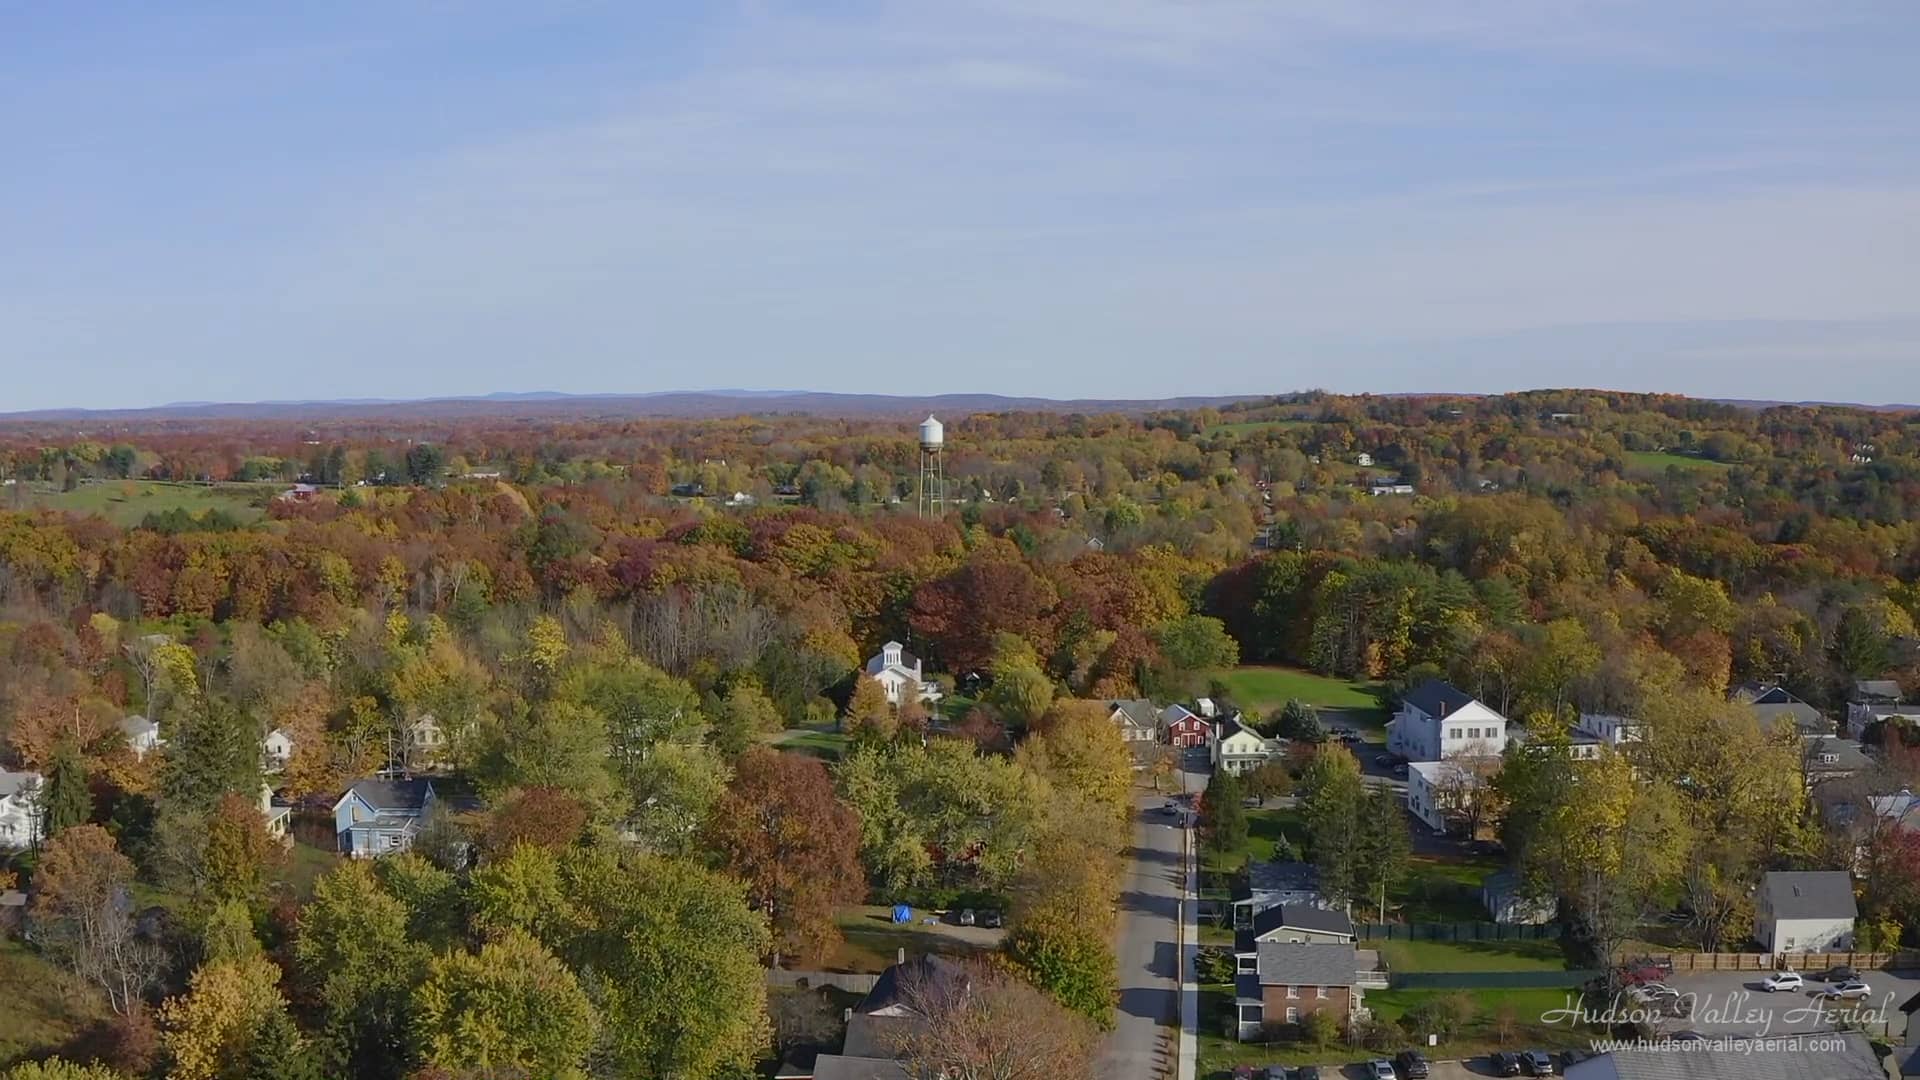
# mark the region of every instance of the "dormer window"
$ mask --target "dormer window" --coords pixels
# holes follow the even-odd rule
[[[1837,764],[1839,759],[1837,754],[1833,753],[1822,753],[1820,756],[1820,763],[1827,765],[1832,765]]]

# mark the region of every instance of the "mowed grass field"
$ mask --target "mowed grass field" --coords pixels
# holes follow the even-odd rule
[[[1568,969],[1562,943],[1556,940],[1520,941],[1370,941],[1367,946],[1377,949],[1393,971],[1411,972],[1540,971],[1558,971]]]
[[[29,951],[25,945],[12,940],[0,941],[0,985],[8,989],[6,1005],[0,1008],[0,1067],[9,1066],[28,1054],[44,1053],[50,1048],[59,1047],[109,1016],[103,999],[94,987]]]
[[[196,515],[211,509],[219,509],[246,523],[264,517],[264,503],[288,486],[283,484],[228,484],[220,485],[180,484],[152,481],[108,481],[83,485],[67,493],[44,485],[17,485],[0,494],[0,506],[9,509],[48,509],[83,515],[98,514],[124,527],[137,526],[149,513],[163,513],[177,509]]]
[[[1677,467],[1683,470],[1696,471],[1706,471],[1725,470],[1731,468],[1730,464],[1695,456],[1678,454],[1664,451],[1626,451],[1625,456],[1634,471],[1649,473],[1663,473],[1670,467]]]
[[[1208,673],[1225,683],[1235,705],[1252,712],[1264,714],[1281,707],[1291,698],[1319,708],[1370,714],[1374,722],[1384,722],[1385,714],[1380,705],[1380,683],[1364,680],[1350,680],[1324,676],[1298,668],[1276,665],[1250,665]]]

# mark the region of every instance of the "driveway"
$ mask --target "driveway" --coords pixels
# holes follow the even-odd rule
[[[1756,1036],[1833,1031],[1840,1016],[1847,1013],[1873,1035],[1887,1034],[1883,1025],[1890,1024],[1894,1037],[1904,1033],[1904,1018],[1898,1007],[1920,991],[1920,972],[1869,971],[1864,976],[1874,993],[1862,1002],[1837,1002],[1822,1000],[1810,992],[1826,985],[1809,979],[1807,991],[1768,993],[1759,988],[1764,972],[1677,973],[1664,981],[1683,994],[1692,996],[1693,1016],[1668,1020],[1665,1031],[1692,1030],[1707,1035],[1735,1035]]]
[[[1179,973],[1178,921],[1185,882],[1183,831],[1179,816],[1161,809],[1169,795],[1143,792],[1136,797],[1132,844],[1121,892],[1116,949],[1120,989],[1115,1028],[1107,1039],[1099,1075],[1124,1080],[1154,1080],[1161,1075],[1175,1049],[1179,1018]],[[1205,776],[1184,770],[1178,775],[1187,792],[1204,788]]]

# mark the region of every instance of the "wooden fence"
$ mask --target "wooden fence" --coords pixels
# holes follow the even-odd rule
[[[1891,952],[1837,952],[1773,954],[1759,953],[1683,953],[1652,954],[1652,959],[1670,964],[1674,972],[1721,971],[1768,971],[1788,969],[1804,972],[1815,972],[1838,966],[1847,966],[1860,970],[1890,969],[1903,970],[1920,968],[1920,949]]]

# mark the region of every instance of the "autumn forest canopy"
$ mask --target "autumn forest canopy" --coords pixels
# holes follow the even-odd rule
[[[46,833],[6,865],[17,884],[34,883],[47,959],[100,995],[114,1068],[227,1077],[217,1062],[276,1059],[359,1075],[723,1076],[765,1058],[775,1041],[763,965],[838,949],[846,904],[979,904],[1008,910],[1010,964],[1076,1023],[1111,1023],[1111,919],[1133,777],[1104,702],[1206,694],[1236,664],[1277,664],[1403,688],[1440,676],[1549,740],[1581,711],[1651,718],[1707,710],[1729,745],[1763,746],[1763,735],[1722,707],[1735,684],[1775,680],[1831,712],[1862,677],[1920,684],[1920,416],[1834,407],[1747,408],[1660,395],[1546,391],[1494,397],[1343,397],[1311,392],[1200,410],[1100,415],[1017,413],[945,417],[947,504],[937,517],[914,513],[918,451],[911,423],[799,415],[693,420],[522,418],[0,423],[0,765],[45,778]],[[295,873],[260,829],[262,797],[333,836],[327,810],[349,785],[382,772],[439,776],[448,810],[401,855]],[[888,642],[904,643],[938,693],[890,706],[865,665]],[[175,912],[167,948],[139,955],[135,927],[96,925],[116,889]],[[1736,822],[1773,848],[1809,850],[1798,825],[1755,813]],[[800,729],[844,739],[830,762],[770,747]],[[1664,743],[1679,778],[1738,763]],[[1517,806],[1553,785],[1517,774],[1504,779]],[[155,722],[162,746],[139,753],[128,719]],[[269,774],[259,748],[276,731],[292,750]],[[1920,730],[1861,732],[1870,743],[1920,744]]]

